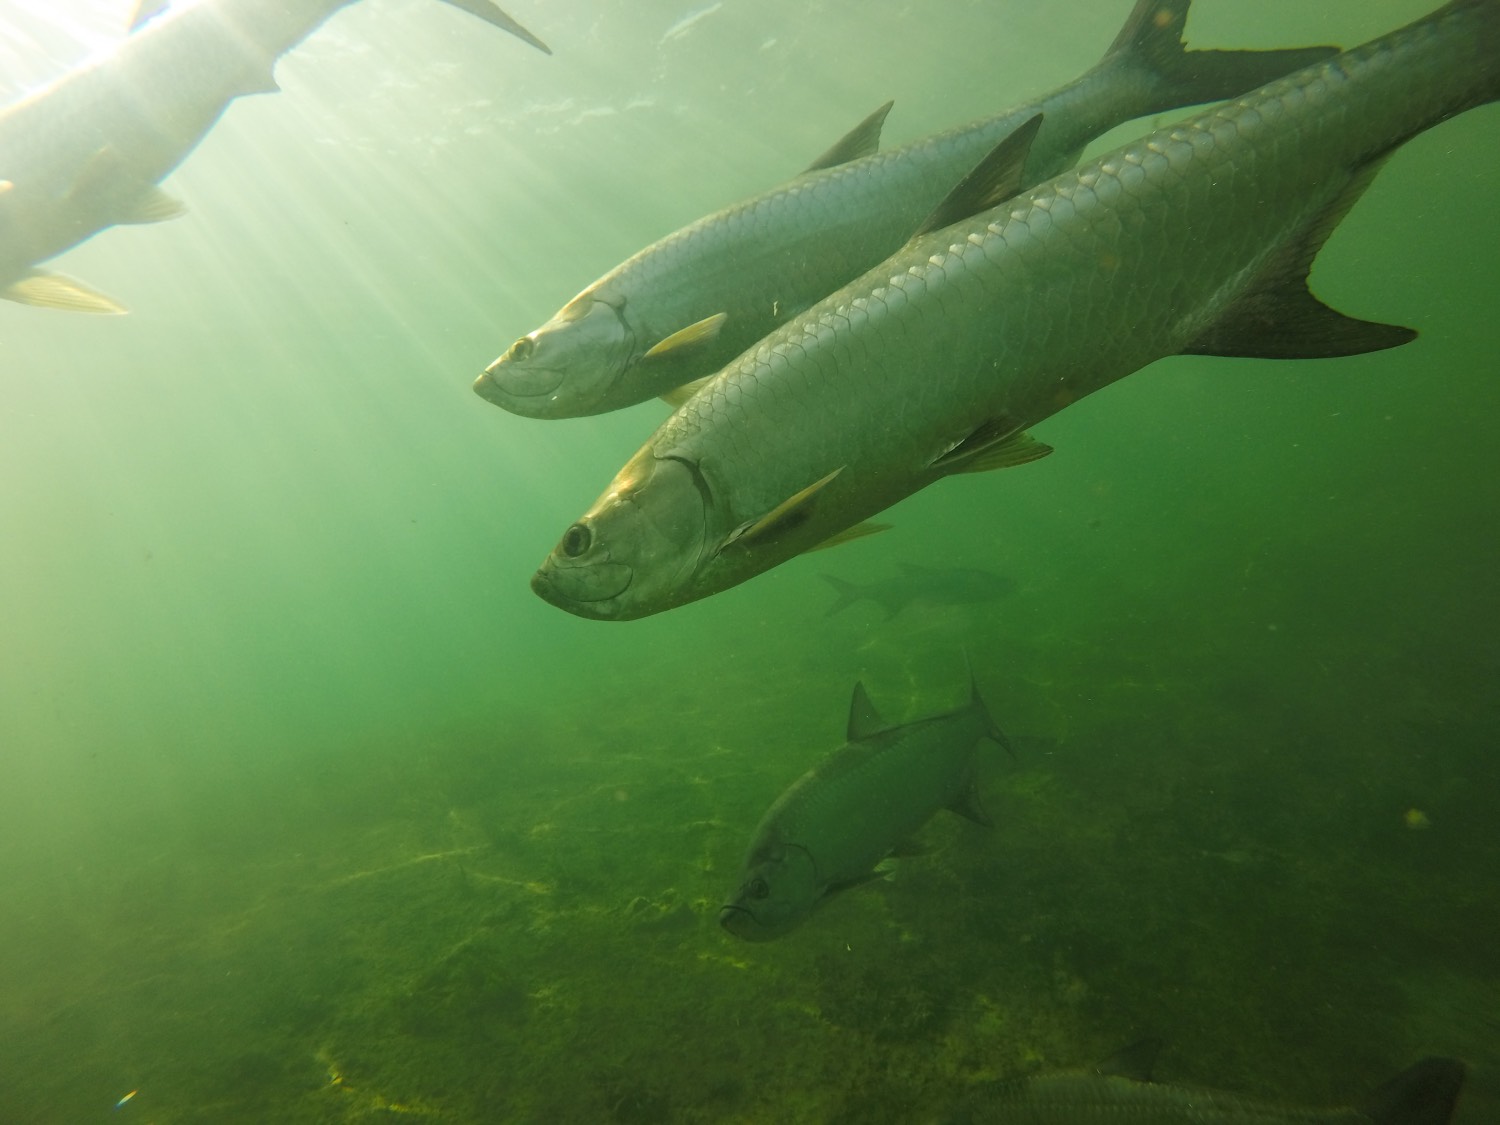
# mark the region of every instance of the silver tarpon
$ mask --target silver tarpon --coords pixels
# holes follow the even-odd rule
[[[182,214],[182,206],[156,186],[192,151],[235,97],[276,90],[273,65],[336,12],[356,0],[210,0],[157,15],[165,0],[148,0],[140,6],[132,34],[113,51],[70,72],[43,89],[0,111],[0,297],[28,304],[86,312],[124,312],[116,301],[73,279],[35,267],[114,224],[159,222]],[[547,51],[545,44],[487,0],[443,0]]]
[[[640,251],[585,289],[541,327],[517,340],[473,385],[480,396],[517,414],[546,419],[602,413],[640,402],[714,372],[780,325],[895,252],[959,179],[1012,130],[1041,111],[1046,123],[1030,152],[1026,184],[1039,182],[1071,166],[1087,143],[1125,120],[1230,97],[1334,53],[1333,48],[1274,51],[1187,51],[1181,38],[1191,0],[1139,0],[1102,61],[1074,82],[1025,105],[881,154],[874,151],[889,102],[788,183],[703,218]]]
[[[1452,1058],[1426,1058],[1385,1082],[1357,1106],[1318,1108],[1283,1105],[1219,1090],[1170,1085],[1152,1081],[1150,1073],[1160,1043],[1149,1039],[1125,1049],[1091,1070],[1046,1072],[1028,1077],[977,1084],[958,1099],[962,1106],[941,1119],[956,1125],[1126,1125],[1445,1125],[1452,1118],[1465,1076],[1465,1065]]]
[[[990,823],[979,805],[974,786],[974,751],[979,740],[990,739],[1008,748],[1009,743],[990,717],[971,677],[970,701],[962,708],[892,727],[879,717],[862,685],[855,685],[848,721],[846,744],[792,785],[768,810],[755,833],[736,895],[720,912],[721,925],[740,938],[755,941],[776,939],[795,927],[830,895],[875,878],[874,867],[943,807],[986,826]]]
[[[782,328],[717,375],[662,425],[587,513],[569,528],[532,580],[538,595],[582,617],[637,618],[722,591],[827,540],[947,474],[1016,465],[1049,451],[1024,431],[1067,405],[1164,356],[1179,354],[1292,358],[1349,355],[1405,344],[1414,331],[1347,318],[1317,301],[1307,288],[1307,273],[1320,247],[1390,155],[1408,139],[1445,119],[1500,96],[1500,0],[1458,0],[1405,28],[1154,133],[972,217],[918,236],[892,258]],[[935,223],[1005,197],[1019,179],[1027,129],[1008,138]]]

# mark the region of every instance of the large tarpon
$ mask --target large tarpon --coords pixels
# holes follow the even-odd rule
[[[1289,358],[1349,355],[1403,344],[1415,332],[1345,317],[1315,300],[1306,286],[1310,265],[1326,238],[1398,146],[1438,122],[1500,96],[1500,0],[1457,0],[1407,27],[1150,135],[972,217],[918,236],[892,258],[782,328],[709,382],[658,429],[588,512],[568,529],[532,581],[538,595],[578,615],[612,620],[644,616],[721,591],[820,543],[946,475],[1019,463],[1048,451],[1024,430],[1083,397],[1164,356],[1179,354]],[[1025,129],[1002,144],[972,185],[982,202],[1001,197],[1018,181]],[[958,215],[975,202],[953,199]]]
[[[1031,150],[1026,183],[1037,183],[1071,166],[1087,143],[1125,120],[1230,97],[1334,53],[1333,47],[1277,51],[1186,50],[1182,38],[1191,0],[1139,0],[1102,61],[1075,81],[1041,98],[982,120],[881,153],[875,152],[888,103],[790,182],[692,223],[634,255],[585,289],[541,327],[516,341],[474,384],[479,395],[517,414],[548,419],[596,414],[640,402],[716,371],[778,326],[896,251],[960,178],[1003,138],[1040,111],[1046,123]]]
[[[873,879],[875,866],[943,807],[988,826],[975,794],[974,753],[979,740],[990,739],[1008,748],[1008,741],[990,717],[971,677],[970,701],[962,708],[893,727],[882,721],[861,684],[854,688],[844,745],[793,784],[767,811],[756,831],[746,859],[739,889],[720,914],[721,925],[736,936],[753,941],[771,940],[790,931],[833,894]]]
[[[113,224],[158,222],[181,214],[182,206],[156,186],[191,152],[236,97],[276,90],[273,64],[352,0],[209,0],[156,15],[164,0],[149,0],[141,6],[132,34],[112,52],[62,76],[58,81],[0,111],[0,297],[28,304],[86,312],[124,312],[114,300],[73,279],[35,268]],[[487,0],[443,0],[547,51],[541,41]]]
[[[959,1125],[1116,1125],[1446,1125],[1452,1118],[1465,1076],[1465,1065],[1452,1058],[1426,1058],[1382,1084],[1357,1106],[1318,1108],[1282,1105],[1221,1090],[1177,1086],[1151,1081],[1150,1071],[1159,1043],[1143,1040],[1090,1070],[1046,1072],[1031,1076],[976,1085],[957,1100],[963,1104],[941,1119]]]

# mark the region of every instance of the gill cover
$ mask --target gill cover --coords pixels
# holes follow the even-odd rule
[[[514,413],[527,417],[550,418],[571,417],[598,412],[600,401],[628,364],[634,349],[635,339],[623,316],[623,303],[615,304],[587,290],[568,303],[544,325],[520,339],[485,369],[473,388],[483,398]]]

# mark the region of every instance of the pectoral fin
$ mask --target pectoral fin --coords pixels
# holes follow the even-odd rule
[[[127,312],[126,308],[107,296],[74,279],[58,274],[34,271],[0,292],[0,297],[19,303],[39,307],[70,311],[103,314],[122,314]]]
[[[1305,228],[1298,238],[1270,260],[1250,288],[1238,297],[1184,352],[1212,356],[1281,359],[1341,357],[1388,349],[1410,342],[1418,334],[1411,328],[1356,319],[1335,311],[1317,299],[1308,289],[1308,277],[1313,261],[1332,232],[1369,185],[1384,162],[1383,157],[1361,167],[1338,197]]]
[[[793,527],[805,517],[808,505],[815,496],[844,470],[842,466],[794,494],[760,517],[743,525],[728,536],[721,548],[740,542],[745,542],[764,537],[775,531]]]
[[[967,174],[914,233],[913,238],[967,219],[1019,194],[1025,185],[1024,172],[1031,146],[1042,123],[1042,114],[1037,114],[1013,131]]]
[[[875,153],[878,149],[883,124],[894,102],[888,101],[871,114],[810,164],[803,174],[833,167]]]
[[[727,318],[727,313],[719,312],[675,332],[659,341],[644,353],[643,359],[650,359],[674,353],[681,353],[683,350],[706,344],[716,339]]]
[[[944,469],[950,473],[981,472],[1016,466],[1040,459],[1053,452],[1052,447],[1037,441],[1023,431],[1019,431],[1012,420],[1000,417],[985,422],[963,439],[946,450],[931,463],[933,468]]]

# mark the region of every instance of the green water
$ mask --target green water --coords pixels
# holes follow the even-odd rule
[[[1017,470],[945,482],[892,510],[893,532],[788,565],[711,600],[632,624],[585,623],[541,603],[526,586],[537,563],[665,412],[654,404],[600,419],[538,424],[504,414],[469,392],[477,370],[609,266],[674,227],[789,175],[891,96],[890,144],[986,113],[1067,80],[1095,61],[1129,7],[1125,0],[903,4],[729,0],[666,40],[692,2],[506,3],[557,51],[552,59],[423,0],[371,0],[342,13],[280,65],[282,95],[241,101],[166,185],[192,212],[173,224],[107,231],[55,263],[132,307],[125,319],[0,308],[0,1122],[847,1122],[922,1121],[971,1084],[1003,1074],[1087,1064],[1148,1033],[1168,1042],[1157,1076],[1304,1103],[1348,1103],[1423,1053],[1460,1055],[1472,1068],[1458,1123],[1500,1121],[1500,784],[1494,352],[1500,109],[1484,107],[1418,138],[1393,160],[1319,259],[1315,288],[1335,308],[1420,328],[1420,340],[1394,352],[1324,363],[1168,359],[1035,428],[1058,453]],[[942,815],[890,879],[845,895],[778,944],[739,944],[715,922],[761,811],[841,739],[850,686],[860,678],[891,718],[947,708],[965,697],[964,651],[1017,755],[986,760],[987,831]],[[1189,37],[1204,47],[1361,41],[1424,13],[1428,0],[1331,5],[1197,0]],[[130,2],[0,3],[6,98],[117,36]],[[823,573],[874,581],[904,561],[985,568],[1016,583],[1008,598],[975,606],[918,605],[888,620],[868,602],[830,619]]]

